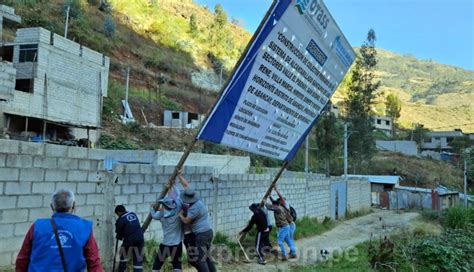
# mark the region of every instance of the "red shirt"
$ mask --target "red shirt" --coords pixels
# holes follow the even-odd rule
[[[87,267],[87,272],[102,272],[104,271],[101,264],[98,247],[92,231],[89,239],[83,250],[86,261]],[[26,235],[16,260],[16,272],[24,272],[28,271],[28,268],[32,246],[34,229],[34,225],[33,223]]]

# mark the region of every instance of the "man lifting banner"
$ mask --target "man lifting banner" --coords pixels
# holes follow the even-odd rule
[[[233,72],[232,76],[194,140],[187,148],[169,179],[165,189],[160,195],[161,199],[174,183],[178,169],[181,169],[189,154],[198,140],[202,140],[216,143],[285,161],[262,200],[264,202],[284,170],[299,148],[355,59],[355,53],[327,9],[322,0],[275,0]],[[149,215],[142,228],[145,232],[151,220]]]
[[[301,0],[297,1],[279,0],[273,7],[236,70],[206,122],[198,134],[197,138],[262,155],[287,161],[291,160],[353,62],[355,58],[355,53],[321,0]]]

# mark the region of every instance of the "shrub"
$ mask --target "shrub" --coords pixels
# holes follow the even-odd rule
[[[444,227],[455,229],[465,229],[472,226],[474,223],[472,216],[474,208],[467,209],[463,207],[458,205],[459,206],[452,207],[447,210],[442,221]]]
[[[440,212],[435,210],[427,209],[423,209],[425,210],[422,210],[421,214],[423,218],[424,219],[428,221],[438,221],[440,218]]]
[[[110,16],[106,16],[104,22],[104,31],[106,36],[109,37],[113,37],[115,34],[116,26],[114,21],[112,17]]]
[[[227,247],[233,251],[231,252],[235,252],[236,249],[237,251],[240,247],[237,243],[230,240],[229,237],[219,232],[217,232],[213,240],[213,244],[218,245],[223,245]]]
[[[439,236],[433,236],[427,239],[419,239],[415,240],[414,252],[416,264],[420,267],[427,268],[432,271],[473,271],[474,267],[474,259],[471,257],[474,256],[474,237],[472,230],[468,231],[459,229],[451,229]]]
[[[136,145],[133,145],[135,144],[129,142],[125,137],[121,136],[115,138],[112,136],[104,133],[100,136],[99,140],[99,144],[101,148],[106,149],[113,149],[122,150],[133,149],[137,149]]]

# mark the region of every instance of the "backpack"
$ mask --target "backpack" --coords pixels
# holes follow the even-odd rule
[[[297,214],[295,209],[291,206],[289,208],[290,214],[293,219],[293,222],[296,222],[297,218]]]

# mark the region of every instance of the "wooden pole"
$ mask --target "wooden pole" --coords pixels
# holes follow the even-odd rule
[[[183,165],[198,140],[197,135],[191,144],[191,145],[187,147],[176,167],[173,173],[170,177],[168,181],[164,190],[160,194],[159,199],[163,198],[171,188],[174,182],[177,175],[177,170],[182,168]],[[257,36],[260,31],[263,27],[270,14],[277,2],[274,0],[271,6],[267,12],[264,18],[260,24],[257,30],[252,37],[245,50],[238,62],[235,66],[231,74],[234,74],[242,62],[245,58],[250,48]],[[209,110],[204,121],[200,125],[198,131],[200,131],[210,117],[213,112],[214,108],[217,107],[219,100],[230,81],[227,81],[225,86],[220,86],[221,88],[218,98],[215,102],[213,106]],[[287,166],[289,162],[285,162],[282,167],[282,168],[275,178],[265,196],[263,200],[267,198],[283,171]],[[150,224],[152,219],[149,214],[142,226],[142,231],[145,232]],[[161,85],[158,81],[159,102],[161,107]]]
[[[157,200],[162,199],[168,192],[172,187],[174,183],[177,176],[177,172],[180,168],[181,169],[192,150],[198,140],[196,137],[191,144],[191,145],[187,147],[176,167],[173,173],[168,180],[166,185],[164,189],[160,194]],[[150,214],[149,213],[145,221],[142,226],[142,231],[145,232],[150,224],[152,219]],[[160,205],[157,202],[156,205]]]
[[[270,195],[274,187],[278,181],[284,170],[285,170],[289,163],[289,161],[285,161],[284,163],[277,174],[274,178],[267,191],[261,201],[260,206],[261,207],[263,207],[264,206],[267,199]]]

